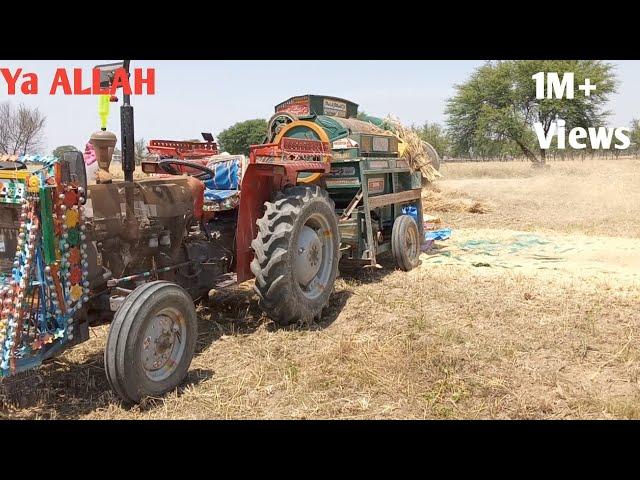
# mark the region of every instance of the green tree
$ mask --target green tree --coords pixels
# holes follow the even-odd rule
[[[489,62],[478,68],[467,82],[456,86],[456,95],[448,100],[446,109],[449,131],[458,151],[484,151],[494,143],[502,144],[500,149],[509,148],[515,144],[526,157],[536,164],[545,164],[547,150],[540,148],[532,126],[539,121],[546,136],[555,120],[562,119],[566,121],[567,132],[576,126],[585,128],[600,126],[609,113],[603,110],[610,94],[616,91],[616,80],[612,65],[601,61],[563,60],[527,60]],[[571,99],[536,99],[536,83],[532,76],[539,72],[574,72],[575,97]],[[598,88],[587,96],[577,88],[587,79]]]
[[[53,150],[52,155],[60,159],[62,158],[64,153],[70,151],[79,151],[75,146],[69,145],[62,145],[64,146],[59,146],[55,149]]]
[[[225,151],[231,154],[241,154],[248,155],[250,145],[262,144],[267,131],[267,121],[264,119],[254,119],[236,123],[223,131],[217,136],[220,150]]]

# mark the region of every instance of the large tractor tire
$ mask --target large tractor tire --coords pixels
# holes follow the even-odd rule
[[[106,375],[111,386],[117,395],[126,403],[139,403],[145,396],[157,397],[177,387],[185,377],[194,354],[197,335],[197,316],[192,299],[184,289],[175,283],[164,281],[154,281],[139,286],[128,296],[116,313],[110,329],[104,355]]]
[[[265,215],[257,221],[258,233],[252,244],[255,257],[250,267],[255,277],[255,290],[258,294],[260,307],[278,324],[284,326],[298,322],[308,322],[320,317],[323,309],[328,303],[338,271],[339,253],[339,235],[334,205],[326,191],[317,186],[297,186],[280,193],[274,202],[265,202]]]
[[[419,231],[415,221],[410,215],[400,215],[394,222],[392,229],[392,236],[391,240],[392,252],[396,265],[401,269],[405,271],[409,271],[416,267],[419,263],[420,243]]]

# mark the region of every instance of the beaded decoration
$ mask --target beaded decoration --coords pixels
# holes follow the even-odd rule
[[[18,222],[17,245],[11,273],[6,273],[0,284],[0,301],[2,305],[0,317],[0,376],[7,376],[34,367],[63,349],[74,337],[74,321],[75,315],[89,299],[88,266],[86,248],[86,229],[84,218],[85,190],[73,181],[63,182],[62,166],[55,157],[25,156],[18,159],[28,166],[27,170],[0,170],[0,180],[5,186],[2,190],[8,192],[0,198],[0,208],[20,206]]]

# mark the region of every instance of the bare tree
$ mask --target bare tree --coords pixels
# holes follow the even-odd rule
[[[9,153],[9,146],[11,142],[11,133],[12,127],[11,110],[10,105],[7,101],[6,103],[0,103],[0,153],[5,154]]]
[[[38,108],[31,108],[23,104],[14,109],[8,101],[0,105],[0,153],[14,155],[24,155],[30,153],[35,153],[42,145],[46,117],[40,112]]]

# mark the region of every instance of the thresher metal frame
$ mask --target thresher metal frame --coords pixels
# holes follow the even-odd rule
[[[391,250],[391,241],[386,241],[377,245],[377,240],[374,236],[371,211],[389,205],[393,205],[393,221],[402,214],[402,205],[416,203],[418,219],[417,223],[420,240],[424,238],[421,198],[422,190],[418,179],[414,189],[414,182],[411,178],[411,189],[400,189],[398,174],[415,175],[406,160],[389,157],[362,157],[353,159],[333,161],[332,166],[348,166],[355,163],[360,163],[359,176],[360,188],[349,204],[343,211],[339,219],[339,224],[352,220],[352,213],[356,210],[364,214],[367,243],[368,248],[362,253],[364,258],[344,259],[343,262],[369,266],[377,266],[377,255],[384,253]],[[381,194],[371,194],[369,187],[369,178],[382,174],[391,174],[391,193]],[[339,185],[335,185],[330,188],[344,188]],[[378,167],[378,164],[387,166]],[[359,246],[358,251],[362,250]]]
[[[318,158],[321,163],[327,163],[331,154],[331,146],[326,142],[315,140],[302,139],[283,137],[277,142],[250,147],[250,163],[277,163],[282,162],[287,164],[302,159]]]
[[[184,159],[197,159],[219,154],[217,143],[213,142],[195,142],[167,140],[150,140],[147,150],[152,154],[156,154],[165,157]]]

